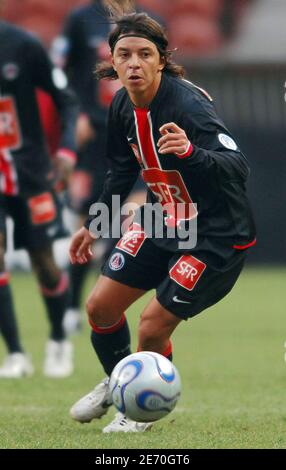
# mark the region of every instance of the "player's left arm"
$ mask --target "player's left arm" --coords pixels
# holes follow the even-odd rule
[[[56,165],[58,173],[65,183],[76,162],[76,149],[75,136],[76,122],[78,114],[78,103],[74,94],[68,86],[68,81],[66,76],[62,70],[52,65],[47,53],[41,44],[37,41],[33,39],[29,53],[29,64],[32,74],[35,87],[42,89],[50,95],[53,100],[60,117],[61,127],[61,135],[59,148],[56,154]]]
[[[198,168],[213,173],[214,167],[218,171],[223,172],[227,179],[246,179],[249,173],[249,168],[245,157],[238,145],[228,130],[217,116],[211,105],[205,105],[191,113],[186,113],[180,116],[177,123],[173,122],[166,123],[159,129],[161,136],[157,143],[159,153],[163,155],[174,154],[179,158],[183,160],[188,167]]]
[[[165,154],[176,154],[180,158],[184,158],[188,156],[192,153],[193,148],[191,143],[184,129],[180,128],[175,122],[171,122],[163,125],[159,130],[162,137],[158,140],[159,153],[164,155]]]

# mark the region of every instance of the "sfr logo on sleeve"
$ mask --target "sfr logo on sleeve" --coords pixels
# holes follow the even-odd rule
[[[177,283],[186,289],[190,291],[194,288],[206,268],[206,264],[194,257],[190,255],[183,255],[171,269],[169,273],[171,278]]]

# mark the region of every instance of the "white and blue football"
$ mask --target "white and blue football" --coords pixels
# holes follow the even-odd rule
[[[175,407],[181,393],[181,382],[179,374],[175,366],[165,357],[158,353],[146,351],[142,351],[130,355],[121,360],[114,369],[111,375],[109,383],[109,389],[114,406],[121,412],[129,418],[135,421],[142,422],[151,422],[162,418],[171,412]]]

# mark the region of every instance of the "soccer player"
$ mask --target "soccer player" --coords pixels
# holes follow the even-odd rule
[[[66,180],[74,164],[76,158],[74,136],[78,107],[75,97],[67,88],[67,80],[62,71],[53,67],[42,45],[30,34],[0,20],[0,330],[9,352],[0,370],[0,378],[15,378],[33,374],[33,366],[29,357],[24,352],[19,336],[9,281],[4,259],[6,233],[5,222],[7,216],[13,217],[14,225],[14,243],[16,248],[24,248],[28,251],[33,269],[37,278],[51,328],[50,336],[46,346],[44,373],[50,377],[64,377],[73,373],[72,344],[66,340],[62,324],[68,296],[68,277],[57,267],[52,251],[52,242],[61,229],[61,220],[58,202],[52,187],[61,180]],[[55,177],[53,182],[53,172],[42,129],[36,97],[36,89],[42,89],[52,98],[59,113],[62,129],[60,147],[57,152]]]
[[[53,41],[51,52],[52,58],[55,64],[63,68],[69,79],[70,84],[78,96],[81,108],[77,126],[78,161],[70,180],[69,189],[69,204],[71,208],[79,217],[79,226],[82,226],[88,215],[90,205],[98,199],[103,189],[103,185],[107,169],[107,164],[105,156],[105,148],[107,129],[108,108],[115,93],[122,85],[116,81],[96,80],[94,74],[96,64],[107,59],[109,55],[108,36],[112,28],[108,4],[106,0],[91,0],[89,4],[74,9],[68,16],[65,22],[62,34]],[[71,296],[68,309],[65,315],[64,322],[65,329],[69,333],[75,332],[80,328],[82,317],[80,310],[81,296],[83,284],[89,269],[89,263],[83,265],[72,265],[70,271]],[[141,178],[136,182],[137,199],[144,202],[145,190]],[[108,253],[115,242],[111,240],[106,249]],[[120,6],[120,0],[116,2]],[[135,6],[135,2],[130,2]]]
[[[255,229],[251,211],[246,195],[245,185],[249,172],[246,159],[228,130],[216,113],[211,99],[208,94],[183,78],[183,68],[172,62],[167,38],[159,24],[144,14],[131,14],[119,18],[109,40],[113,62],[97,68],[99,78],[120,79],[123,86],[113,100],[109,115],[107,155],[111,166],[99,201],[111,209],[112,195],[120,195],[122,202],[126,198],[140,170],[148,188],[148,201],[160,206],[165,217],[163,237],[154,237],[142,216],[141,227],[136,222],[115,247],[87,301],[87,312],[92,330],[91,337],[92,344],[107,376],[94,390],[76,403],[71,409],[71,416],[77,421],[88,422],[105,414],[111,404],[108,389],[108,378],[117,362],[130,353],[130,339],[125,310],[150,289],[156,289],[156,293],[140,316],[138,350],[154,351],[172,359],[171,335],[179,323],[200,313],[226,296],[233,287],[243,267],[247,251],[255,242]],[[96,238],[92,216],[73,237],[70,248],[70,262],[84,264],[92,257],[91,247]],[[119,413],[103,432],[136,432],[148,430],[152,423],[136,423]],[[193,248],[181,248],[179,235],[181,223],[187,224],[197,220],[197,242]],[[176,237],[168,238],[169,227],[176,227]],[[186,207],[185,220],[179,207],[179,203]]]

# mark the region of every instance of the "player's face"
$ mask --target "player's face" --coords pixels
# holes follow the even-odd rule
[[[159,52],[154,43],[144,38],[136,37],[128,37],[120,40],[116,44],[112,59],[112,63],[114,68],[117,73],[120,80],[127,91],[131,99],[136,106],[143,107],[148,106],[156,94],[160,84],[161,78],[161,73],[164,67],[164,62],[161,58]]]

